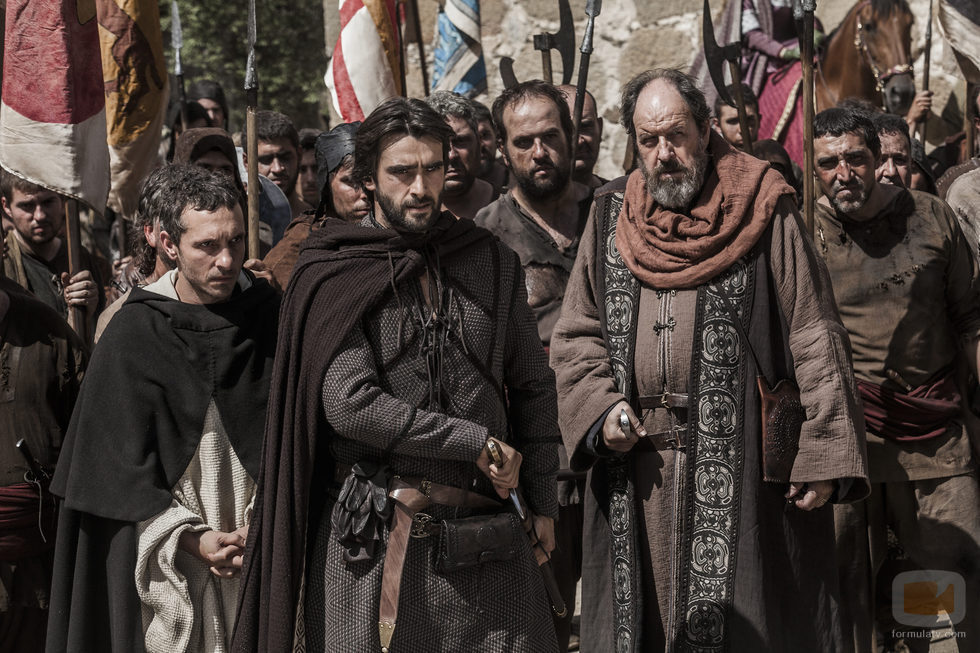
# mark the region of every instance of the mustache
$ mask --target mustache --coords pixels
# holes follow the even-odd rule
[[[676,172],[685,171],[688,169],[676,159],[671,159],[658,163],[654,168],[654,173]]]
[[[830,189],[836,193],[844,190],[855,191],[859,191],[864,190],[864,182],[859,178],[855,177],[853,181],[847,184],[835,179]]]
[[[403,208],[424,208],[434,203],[434,199],[427,197],[415,200],[413,199],[406,200],[403,204]]]

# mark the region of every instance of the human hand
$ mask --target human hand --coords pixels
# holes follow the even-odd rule
[[[278,281],[266,266],[262,260],[258,259],[250,259],[244,262],[243,267],[253,273],[255,277],[265,279],[278,293],[282,294],[283,290]]]
[[[606,447],[614,451],[624,453],[630,451],[640,437],[645,437],[647,433],[641,422],[636,416],[628,402],[622,401],[613,407],[606,417],[602,429],[603,441]],[[631,426],[624,430],[621,422],[621,417],[624,410]]]
[[[181,534],[180,546],[208,565],[212,573],[223,578],[230,578],[239,573],[242,567],[245,543],[245,538],[239,529],[230,533],[212,530],[202,531],[186,531]]]
[[[520,452],[503,442],[494,438],[489,438],[496,443],[500,451],[503,463],[499,466],[491,462],[487,448],[484,446],[477,461],[477,466],[491,481],[498,495],[503,499],[508,498],[510,490],[516,488],[519,483],[519,475],[522,458]]]
[[[906,122],[912,125],[924,121],[928,116],[931,110],[933,93],[930,89],[917,92],[906,115]]]
[[[554,529],[554,521],[552,518],[531,513],[532,527],[530,534],[530,541],[536,560],[539,565],[550,559],[550,553],[554,550],[556,545]]]
[[[798,508],[802,510],[809,511],[822,507],[827,503],[834,491],[834,481],[826,480],[828,481],[818,481],[806,483],[791,483],[790,488],[785,497],[789,502],[794,504]]]
[[[89,270],[83,270],[70,277],[68,273],[61,273],[61,283],[63,287],[63,296],[69,307],[76,307],[86,310],[90,315],[98,305],[99,290]]]

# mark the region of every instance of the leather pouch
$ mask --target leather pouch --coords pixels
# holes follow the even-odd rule
[[[515,515],[508,513],[501,513],[494,515],[484,515],[452,520],[443,520],[440,525],[439,543],[435,567],[437,572],[445,574],[488,562],[512,560],[517,553],[521,537],[525,537],[520,523]]]
[[[800,400],[800,392],[796,383],[789,379],[781,380],[771,389],[764,377],[758,376],[757,383],[761,400],[762,432],[762,455],[763,477],[765,482],[789,483],[793,465],[799,449],[799,442],[802,425],[806,418],[805,411]]]

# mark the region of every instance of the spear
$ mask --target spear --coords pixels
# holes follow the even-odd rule
[[[174,74],[177,81],[178,91],[178,98],[182,128],[186,130],[188,126],[187,106],[184,81],[181,58],[182,40],[182,31],[178,4],[176,0],[172,0],[171,11],[171,43],[174,54]]]
[[[591,55],[593,51],[593,39],[595,19],[601,12],[602,0],[587,0],[586,7],[586,12],[588,19],[580,50],[579,71],[573,114],[573,136],[572,141],[574,150],[578,141],[578,133],[583,111]]]
[[[260,253],[259,244],[259,192],[256,115],[258,84],[255,61],[256,27],[256,15],[255,0],[249,0],[247,29],[248,49],[244,87],[246,98],[246,135],[248,220],[247,219],[248,241],[248,258],[258,258]]]

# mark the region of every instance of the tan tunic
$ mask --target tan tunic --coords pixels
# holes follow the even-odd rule
[[[862,223],[842,222],[830,208],[818,203],[815,219],[817,248],[830,270],[835,297],[852,342],[855,377],[877,384],[897,388],[886,372],[892,369],[913,388],[924,383],[938,372],[963,360],[962,348],[966,341],[980,336],[980,298],[976,267],[967,242],[947,204],[926,193],[910,191],[899,194],[876,218]],[[903,481],[945,477],[965,473],[974,467],[965,421],[956,420],[945,435],[922,442],[894,442],[868,432],[869,469],[872,482]]]

